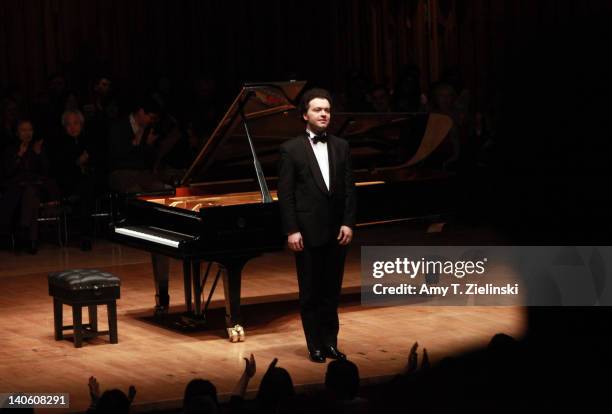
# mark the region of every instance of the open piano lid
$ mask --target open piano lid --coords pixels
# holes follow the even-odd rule
[[[299,114],[298,101],[305,86],[305,80],[267,83],[245,84],[181,181],[181,186],[200,187],[207,192],[213,188],[209,184],[217,185],[225,191],[260,191],[251,152],[240,112],[244,112],[256,154],[269,189],[275,190],[280,144],[304,132],[305,125]],[[351,157],[356,181],[384,180],[388,181],[412,178],[415,174],[429,176],[433,170],[438,171],[437,162],[429,162],[429,168],[423,169],[422,162],[428,159],[444,140],[452,124],[450,118],[444,115],[424,113],[361,113],[333,112],[329,129],[330,133],[347,140],[351,148]],[[388,171],[385,175],[370,176],[372,171]]]
[[[199,153],[181,181],[182,186],[220,179],[222,177],[230,180],[248,177],[235,174],[227,174],[228,169],[236,173],[240,168],[233,168],[232,164],[235,160],[239,160],[241,164],[250,159],[250,154],[246,153],[246,138],[242,121],[241,110],[249,126],[252,121],[261,118],[272,118],[279,114],[287,119],[289,113],[295,114],[298,104],[297,100],[307,81],[287,81],[283,82],[253,83],[245,84]],[[300,125],[298,116],[293,116],[291,122],[282,122],[288,125],[273,135],[290,136],[303,129],[303,124]],[[232,136],[240,140],[238,148],[232,148],[232,143],[228,142]],[[222,173],[213,167],[220,167],[226,171]],[[255,146],[262,143],[254,142]],[[278,126],[277,122],[273,123]]]

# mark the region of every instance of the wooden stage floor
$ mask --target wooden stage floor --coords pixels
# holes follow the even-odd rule
[[[137,389],[134,411],[179,407],[185,385],[193,378],[200,377],[212,380],[221,395],[231,392],[243,369],[243,358],[253,353],[257,359],[258,370],[248,389],[255,390],[269,362],[275,357],[279,358],[278,366],[288,369],[296,386],[307,388],[323,382],[326,365],[309,363],[300,322],[293,258],[288,251],[265,255],[250,262],[245,269],[243,280],[243,313],[247,335],[246,342],[234,344],[228,342],[223,328],[222,289],[215,295],[208,330],[192,331],[154,322],[151,317],[154,295],[149,256],[144,252],[99,240],[92,252],[82,252],[72,246],[63,249],[45,244],[37,256],[19,255],[0,250],[0,392],[70,392],[70,411],[84,411],[88,405],[87,379],[92,375],[97,376],[102,388],[120,388],[126,390],[133,383]],[[434,307],[403,306],[374,308],[361,306],[359,296],[359,248],[355,247],[348,256],[340,314],[341,326],[339,347],[358,365],[363,382],[376,382],[399,372],[405,364],[408,351],[415,341],[427,349],[433,362],[445,357],[485,345],[495,333],[503,332],[518,338],[525,332],[525,314],[523,309],[515,307]],[[104,337],[87,342],[77,350],[69,340],[54,341],[52,303],[47,290],[47,272],[78,267],[101,268],[115,273],[122,278],[121,298],[118,302],[119,344],[109,345]],[[170,291],[173,303],[171,313],[179,314],[183,309],[182,277],[179,262],[173,262]],[[70,324],[71,311],[65,308],[65,323]],[[99,320],[105,321],[106,313],[100,306]]]

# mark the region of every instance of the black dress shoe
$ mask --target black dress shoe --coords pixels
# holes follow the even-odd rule
[[[346,355],[338,350],[336,346],[332,345],[327,345],[329,346],[324,347],[324,351],[323,354],[327,357],[334,359],[346,359]]]
[[[324,356],[322,351],[320,350],[311,350],[313,351],[309,351],[309,357],[311,361],[318,363],[324,363],[325,361],[325,356]]]

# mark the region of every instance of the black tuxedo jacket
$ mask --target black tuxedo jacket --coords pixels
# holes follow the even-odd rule
[[[280,152],[278,192],[283,228],[286,234],[301,232],[305,246],[313,247],[324,245],[337,237],[341,224],[351,227],[355,226],[356,202],[349,146],[345,140],[329,134],[327,143],[330,172],[330,190],[327,189],[312,147],[306,133],[281,144]]]

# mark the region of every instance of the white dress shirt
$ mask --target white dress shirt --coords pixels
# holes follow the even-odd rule
[[[320,142],[314,143],[312,139],[316,134],[306,128],[306,132],[309,137],[309,141],[312,147],[325,183],[328,190],[330,189],[329,164],[328,151],[327,142]]]

